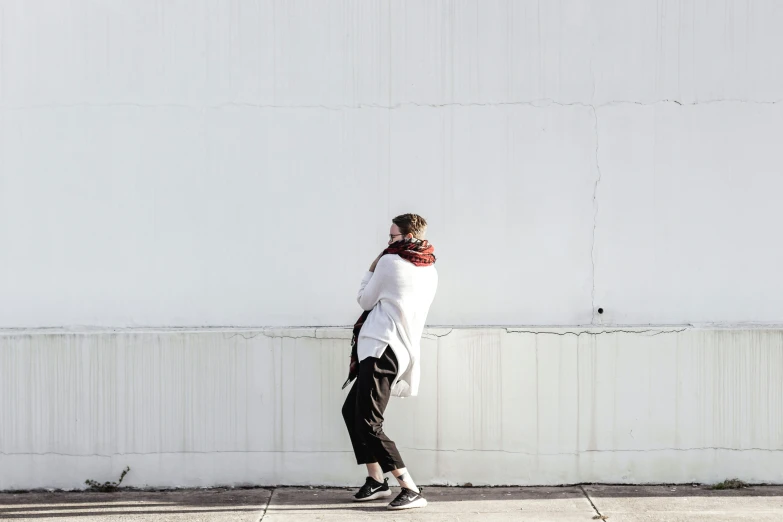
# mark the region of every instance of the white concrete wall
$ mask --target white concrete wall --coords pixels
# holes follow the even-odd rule
[[[392,215],[412,210],[427,216],[440,258],[441,287],[429,320],[436,325],[705,324],[780,323],[783,316],[783,247],[778,240],[783,213],[777,197],[783,190],[783,60],[783,6],[777,1],[422,1],[379,0],[279,1],[117,1],[1,0],[0,17],[0,327],[93,326],[348,325],[357,313],[353,298],[360,273],[378,253]],[[482,248],[469,248],[468,238],[481,238]]]
[[[430,329],[424,336],[421,396],[413,399],[393,400],[387,412],[387,428],[419,483],[556,484],[583,482],[713,482],[734,476],[752,482],[783,483],[783,330],[624,329],[495,329]],[[364,479],[363,470],[355,465],[340,410],[346,392],[339,390],[345,376],[347,329],[303,329],[299,330],[122,331],[69,333],[40,331],[0,334],[0,489],[44,487],[81,488],[85,479],[114,480],[126,465],[132,468],[125,481],[134,486],[204,486],[220,484],[355,484]]]
[[[359,313],[354,298],[360,276],[383,245],[391,216],[410,211],[426,215],[439,258],[440,287],[428,323],[458,329],[433,330],[424,347],[422,397],[392,405],[389,425],[423,482],[532,483],[709,481],[735,476],[752,481],[781,482],[781,333],[783,294],[781,226],[783,179],[783,4],[773,0],[418,1],[386,0],[300,1],[0,0],[0,489],[42,486],[79,487],[86,478],[109,480],[131,464],[130,485],[178,485],[304,483],[343,484],[356,481],[339,415],[348,330],[290,328],[349,325]],[[480,325],[549,325],[557,328],[536,335]],[[625,328],[574,334],[573,325]],[[698,325],[674,334],[663,325]],[[105,329],[76,333],[66,330],[80,325]],[[653,325],[638,333],[626,325]]]

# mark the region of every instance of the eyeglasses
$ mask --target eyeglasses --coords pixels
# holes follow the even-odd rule
[[[403,236],[404,238],[403,234],[397,234],[395,235],[389,234],[389,239],[390,241],[394,241],[394,238],[398,236]],[[417,243],[421,243],[423,241],[417,238],[411,238],[410,241]]]

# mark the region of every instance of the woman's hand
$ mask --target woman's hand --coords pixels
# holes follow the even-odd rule
[[[382,256],[384,254],[381,254],[374,260],[369,269],[370,272],[374,272],[375,269],[379,260]]]

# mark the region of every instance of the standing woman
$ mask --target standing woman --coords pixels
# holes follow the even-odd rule
[[[354,327],[349,381],[355,375],[356,380],[348,394],[342,410],[357,462],[366,465],[368,475],[365,483],[354,496],[356,501],[367,501],[391,496],[388,481],[382,475],[391,472],[401,487],[401,493],[386,507],[396,510],[424,507],[427,502],[408,471],[395,444],[383,431],[383,416],[390,396],[409,397],[418,395],[420,371],[420,341],[430,306],[434,298],[438,281],[433,247],[424,239],[427,224],[424,218],[415,214],[405,214],[393,218],[389,233],[389,245],[372,264],[361,282],[357,300],[364,312]]]

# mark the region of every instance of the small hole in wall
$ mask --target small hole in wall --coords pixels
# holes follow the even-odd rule
[[[598,308],[597,312],[599,313],[597,314],[602,314],[604,313],[604,309],[602,308]]]

